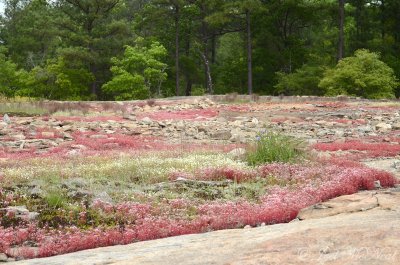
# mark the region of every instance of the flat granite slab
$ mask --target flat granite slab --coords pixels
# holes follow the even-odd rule
[[[124,245],[87,250],[53,257],[21,261],[10,263],[17,265],[67,265],[90,264],[102,265],[109,264],[129,265],[134,264],[158,264],[162,265],[177,264],[193,265],[202,264],[219,264],[223,265],[234,264],[356,264],[400,264],[400,189],[373,191],[366,191],[336,198],[330,201],[306,208],[299,215],[305,220],[254,228],[226,230],[167,238]]]

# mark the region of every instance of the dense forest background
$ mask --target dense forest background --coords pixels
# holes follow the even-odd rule
[[[399,96],[400,58],[400,0],[390,0],[181,0],[1,0],[5,8],[0,18],[0,94],[6,97],[22,96],[66,100],[92,100],[135,99],[179,95],[221,94],[236,92],[241,94],[296,95],[328,95],[345,94],[376,98]]]

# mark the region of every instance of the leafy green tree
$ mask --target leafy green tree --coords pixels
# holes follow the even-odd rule
[[[293,72],[288,74],[283,72],[277,72],[277,76],[278,82],[275,86],[277,93],[287,95],[319,95],[321,96],[325,94],[324,90],[318,87],[318,85],[322,79],[325,67],[318,65],[311,65],[307,64],[297,69]]]
[[[359,96],[372,99],[387,98],[393,98],[395,97],[394,93],[395,89],[399,84],[393,70],[390,67],[380,60],[379,54],[363,49],[356,51],[354,56],[345,58],[338,62],[335,68],[327,70],[324,74],[324,78],[320,82],[319,87],[326,90],[329,96],[342,94],[346,95]]]
[[[49,59],[44,67],[38,66],[31,70],[27,79],[26,80],[27,85],[25,89],[19,91],[19,95],[33,97],[44,98],[56,100],[74,100],[89,99],[89,94],[87,90],[88,85],[93,81],[94,77],[89,71],[84,68],[80,61],[70,61],[60,55],[57,58]]]
[[[24,88],[25,86],[25,81],[27,77],[26,71],[18,69],[16,64],[11,61],[7,58],[5,54],[6,50],[4,47],[0,46],[0,95],[7,98],[11,98],[15,96],[16,92]]]
[[[118,14],[123,11],[125,5],[123,0],[59,0],[57,9],[61,11],[60,16],[56,22],[60,29],[60,35],[63,41],[64,46],[58,51],[62,56],[68,60],[80,60],[84,68],[89,70],[94,78],[88,87],[92,95],[97,98],[101,95],[100,87],[110,76],[110,58],[119,54],[123,51],[123,45],[129,44],[129,39],[130,33],[128,21]]]
[[[5,0],[5,13],[0,19],[0,24],[4,25],[0,29],[0,38],[8,49],[10,57],[18,66],[28,70],[40,65],[44,65],[48,59],[55,55],[56,46],[60,44],[57,34],[56,26],[54,22],[57,12],[52,5],[45,0]]]
[[[122,59],[112,58],[113,65],[111,68],[111,72],[113,73],[113,77],[110,81],[103,85],[103,90],[112,95],[118,100],[139,99],[144,99],[150,96],[161,96],[161,88],[162,84],[167,78],[166,70],[167,66],[163,61],[167,54],[166,49],[158,42],[153,42],[148,46],[146,46],[143,38],[138,38],[135,46],[126,46],[123,58]]]

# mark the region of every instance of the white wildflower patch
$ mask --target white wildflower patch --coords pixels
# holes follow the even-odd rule
[[[194,153],[177,156],[159,155],[154,154],[150,155],[139,155],[141,156],[124,155],[117,157],[108,157],[86,158],[79,161],[75,160],[61,160],[57,161],[51,160],[33,160],[28,163],[11,166],[2,168],[3,173],[7,180],[12,180],[57,179],[72,178],[77,177],[91,179],[106,179],[126,181],[156,182],[159,180],[165,180],[170,173],[179,171],[191,173],[203,168],[213,168],[226,167],[238,169],[243,169],[248,168],[245,162],[235,160],[231,158],[226,154],[206,153]]]

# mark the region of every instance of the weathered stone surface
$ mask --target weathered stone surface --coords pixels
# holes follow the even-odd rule
[[[217,130],[219,131],[212,132],[211,131],[210,136],[212,139],[223,140],[229,140],[232,136],[231,132],[227,130]]]
[[[393,127],[389,124],[385,123],[377,123],[379,124],[375,125],[376,130],[385,132],[386,131],[390,131],[392,128]]]
[[[348,213],[369,210],[379,206],[378,200],[374,193],[368,192],[363,192],[351,195],[343,196],[333,199],[327,202],[317,204],[301,210],[297,217],[301,220],[319,218],[331,216],[343,213]]]
[[[313,213],[314,218],[307,220],[248,229],[225,230],[201,234],[182,236],[136,243],[124,246],[117,246],[88,250],[54,257],[16,262],[15,265],[40,265],[115,264],[121,265],[144,264],[183,264],[187,265],[208,264],[252,265],[259,264],[361,264],[397,264],[400,259],[400,210],[399,206],[400,191],[392,190],[384,191],[372,191],[341,197],[325,203],[334,209],[341,209],[345,212],[337,211],[337,215],[327,216],[322,208],[320,217]],[[351,212],[345,206],[348,201],[356,211]],[[369,206],[370,210],[361,211],[365,206]],[[373,203],[373,199],[379,202],[377,206]]]
[[[393,130],[400,130],[400,122],[397,122],[393,124],[392,127]]]
[[[244,158],[244,156],[245,156],[247,152],[246,153],[246,149],[242,148],[237,148],[233,149],[233,150],[229,152],[229,154],[232,158],[237,159]]]
[[[7,262],[8,258],[4,253],[0,253],[0,262]]]
[[[54,138],[55,137],[55,133],[53,132],[43,132],[41,133],[42,137],[49,138]]]
[[[3,117],[3,122],[7,123],[5,124],[10,124],[11,122],[11,120],[9,116],[7,115],[9,114],[4,114]]]
[[[11,215],[26,221],[32,221],[36,219],[39,215],[39,213],[35,212],[31,212],[25,207],[27,206],[11,206],[4,208],[0,209],[0,211],[4,211],[7,215]]]

